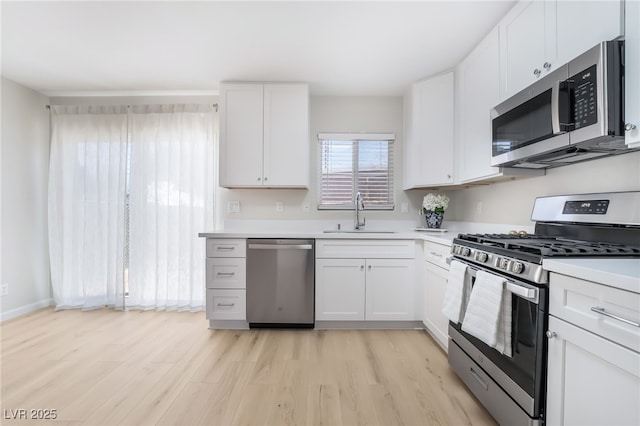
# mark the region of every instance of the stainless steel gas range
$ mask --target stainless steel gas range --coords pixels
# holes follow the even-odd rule
[[[465,267],[471,295],[476,291],[476,277],[482,272],[483,280],[487,273],[503,282],[503,293],[508,295],[511,307],[505,328],[510,331],[509,354],[499,351],[487,341],[466,332],[464,326],[468,312],[460,322],[449,321],[449,362],[458,375],[500,424],[536,425],[544,424],[547,356],[548,294],[549,274],[543,267],[543,259],[553,257],[573,258],[578,257],[640,257],[640,192],[619,192],[545,197],[536,198],[531,218],[536,222],[534,234],[461,234],[453,240],[450,263],[461,262]]]

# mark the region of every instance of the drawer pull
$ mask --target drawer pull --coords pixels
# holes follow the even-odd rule
[[[596,313],[612,318],[627,324],[640,328],[640,323],[629,320],[621,317],[617,315],[606,312],[604,308],[600,307],[591,307],[591,309],[590,310]]]
[[[430,254],[435,257],[441,258],[444,256],[440,253],[436,253],[438,252],[431,251]]]
[[[235,274],[235,272],[217,272],[217,276],[234,276]]]
[[[488,390],[488,386],[487,382],[480,377],[474,370],[473,368],[470,368],[470,375],[486,390]]]
[[[233,303],[228,304],[218,303],[217,306],[222,307],[232,307],[236,305]]]
[[[216,249],[218,250],[231,251],[235,249],[235,247],[231,246],[218,246]]]

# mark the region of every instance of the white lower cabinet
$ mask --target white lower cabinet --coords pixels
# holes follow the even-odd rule
[[[345,320],[350,321],[365,320],[365,283],[364,260],[354,259],[316,259],[316,320]]]
[[[414,261],[403,259],[368,259],[366,263],[365,310],[365,319],[385,321],[390,320],[413,320],[414,292]]]
[[[207,299],[206,304],[207,319],[214,320],[246,320],[246,293],[245,289],[207,289],[206,294]]]
[[[334,320],[351,321],[374,320],[413,320],[414,266],[413,260],[399,259],[316,259],[316,320]]]
[[[361,321],[365,320],[378,321],[414,320],[415,267],[414,262],[415,241],[338,240],[317,240],[316,245],[316,321]],[[377,258],[381,253],[381,247],[385,247],[385,252],[390,258]],[[373,258],[361,257],[365,253]],[[394,258],[396,257],[414,257],[412,258]],[[352,256],[347,258],[347,252]]]
[[[206,318],[211,321],[216,320],[246,320],[246,239],[207,238],[206,243]]]
[[[429,242],[424,242],[425,264],[424,293],[425,301],[425,307],[423,321],[424,325],[437,342],[446,352],[448,349],[448,326],[449,320],[442,312],[443,303],[446,289],[449,269],[446,259],[450,250],[450,246]]]
[[[605,339],[562,320],[550,316],[549,330],[557,335],[549,341],[549,351],[547,403],[547,425],[640,425],[640,354]]]
[[[640,329],[637,325],[640,321],[640,294],[563,275],[551,273],[549,284],[549,298],[550,314],[548,332],[547,425],[640,425]]]

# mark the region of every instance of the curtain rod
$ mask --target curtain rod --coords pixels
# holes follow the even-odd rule
[[[211,106],[215,108],[216,112],[218,112],[218,104],[212,104]],[[45,108],[49,110],[50,110],[51,106],[52,105],[47,104],[46,106],[45,104]],[[132,105],[127,105],[127,109],[128,108]]]

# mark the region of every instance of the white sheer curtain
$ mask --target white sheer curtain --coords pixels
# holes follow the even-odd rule
[[[51,277],[56,309],[75,308],[89,309],[106,306],[122,306],[123,288],[124,199],[127,153],[127,106],[51,106],[52,129],[49,180],[49,202],[48,206]]]
[[[128,274],[129,292],[127,307],[132,309],[201,310],[205,304],[205,246],[197,233],[213,227],[214,127],[214,114],[212,105],[130,106],[131,147],[130,176],[129,268]]]

